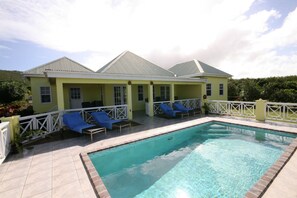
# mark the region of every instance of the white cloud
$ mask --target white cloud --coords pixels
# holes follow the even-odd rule
[[[27,1],[21,0],[2,0],[0,4],[0,40],[11,40],[16,39],[30,41],[52,49],[67,52],[81,52],[88,51],[93,52],[82,63],[96,70],[125,50],[129,50],[159,65],[167,68],[177,63],[195,58],[215,66],[238,77],[256,77],[274,75],[285,75],[294,74],[289,69],[297,74],[296,67],[296,52],[280,55],[276,52],[278,47],[284,48],[297,44],[297,10],[289,14],[280,28],[272,29],[269,25],[269,20],[277,19],[281,14],[275,10],[264,10],[249,16],[245,14],[256,0],[184,0],[112,0],[91,0],[87,1],[71,0],[40,1],[36,0]]]
[[[3,45],[0,45],[0,50],[10,50],[12,49],[8,47]]]

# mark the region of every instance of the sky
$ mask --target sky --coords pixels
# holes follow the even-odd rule
[[[166,69],[170,68],[176,64],[196,59],[231,74],[235,79],[242,78],[253,78],[277,76],[297,75],[297,0],[291,0],[136,0],[42,0],[0,0],[0,69],[25,71],[32,68],[65,56],[78,62],[95,71],[124,51],[128,50]]]

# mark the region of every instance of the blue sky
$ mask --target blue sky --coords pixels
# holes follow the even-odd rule
[[[168,68],[178,63],[195,59],[205,62],[233,75],[234,78],[297,75],[297,1],[291,0],[191,0],[113,0],[89,1],[65,0],[42,1],[34,0],[0,0],[0,69],[24,71],[59,58],[65,56],[79,62],[95,71],[125,50],[129,50],[162,67]]]

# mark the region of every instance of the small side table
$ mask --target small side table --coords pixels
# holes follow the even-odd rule
[[[124,127],[129,127],[131,130],[131,122],[129,121],[124,121],[120,122],[112,125],[114,126],[118,128],[119,128],[119,129],[121,133],[121,129]]]
[[[195,114],[200,114],[201,117],[201,109],[193,109],[192,112],[193,116],[197,115]]]
[[[180,112],[176,113],[176,115],[181,117],[182,119],[184,116],[188,116],[189,118],[189,113],[187,112]]]
[[[93,141],[93,135],[101,132],[104,132],[106,136],[106,128],[102,127],[104,128],[95,128],[85,129],[84,133],[90,135],[91,137],[91,141]]]

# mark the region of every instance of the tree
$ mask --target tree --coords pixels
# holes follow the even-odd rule
[[[259,99],[260,97],[261,99],[261,91],[262,91],[261,89],[255,81],[251,79],[247,79],[243,86],[244,96],[244,100],[247,101],[254,101]]]
[[[297,102],[297,90],[295,89],[278,89],[280,90],[276,90],[272,96],[274,100],[274,101],[289,102]]]
[[[230,101],[239,100],[240,98],[240,90],[235,80],[231,79],[230,81],[229,79],[228,86],[228,100]]]
[[[0,103],[3,104],[7,104],[11,103],[15,101],[22,100],[24,97],[27,91],[26,86],[25,88],[24,83],[13,81],[9,81],[11,82],[0,82]]]

